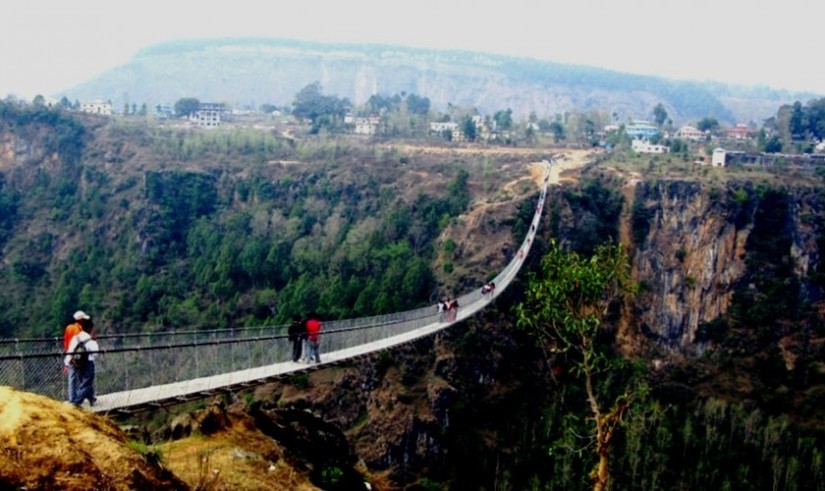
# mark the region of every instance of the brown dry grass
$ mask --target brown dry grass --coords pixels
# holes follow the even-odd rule
[[[138,487],[180,489],[182,484],[151,464],[141,455],[129,447],[126,437],[119,428],[106,418],[76,408],[72,405],[34,394],[18,391],[9,387],[0,387],[0,446],[2,453],[0,460],[0,484],[13,488],[30,489],[132,489]]]
[[[290,490],[305,491],[318,489],[307,479],[306,474],[298,471],[286,462],[280,449],[274,442],[257,431],[241,425],[234,426],[208,437],[197,435],[166,443],[162,445],[164,455],[170,469],[194,489],[211,490]]]

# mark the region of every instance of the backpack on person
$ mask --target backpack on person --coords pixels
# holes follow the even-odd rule
[[[294,342],[305,339],[306,332],[305,321],[302,319],[295,319],[289,327],[288,330],[288,339],[290,342]]]
[[[84,370],[89,364],[89,353],[86,347],[86,341],[80,341],[75,348],[74,355],[72,359],[72,363],[76,369]]]

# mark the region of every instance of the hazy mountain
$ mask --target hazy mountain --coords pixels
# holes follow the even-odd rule
[[[435,110],[445,110],[448,104],[477,107],[482,113],[491,114],[498,110],[512,108],[517,118],[525,118],[532,110],[541,117],[572,111],[601,110],[623,119],[649,117],[653,106],[662,101],[675,123],[695,120],[706,116],[715,117],[725,122],[761,120],[775,114],[779,105],[797,100],[806,101],[816,96],[760,87],[731,86],[719,83],[685,82],[650,76],[634,75],[603,69],[473,52],[421,49],[393,46],[330,44],[289,40],[243,39],[175,41],[152,46],[138,52],[131,61],[62,94],[73,100],[101,97],[111,100],[118,111],[127,103],[154,105],[173,102],[183,97],[195,97],[201,100],[256,108],[263,103],[289,105],[299,90],[311,82],[320,81],[325,94],[348,98],[356,104],[364,103],[372,94],[392,95],[403,91],[429,97]]]

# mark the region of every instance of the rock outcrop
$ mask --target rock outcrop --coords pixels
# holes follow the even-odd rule
[[[49,398],[0,386],[0,489],[58,489],[89,490],[110,489],[115,490],[152,489],[165,490],[190,489],[185,483],[160,466],[158,462],[148,459],[128,446],[125,434],[110,420]]]
[[[756,245],[748,242],[753,228],[758,225],[760,207],[784,207],[776,211],[782,220],[774,234],[790,236],[791,246],[787,253],[802,284],[804,300],[814,302],[821,298],[821,290],[807,277],[819,261],[816,228],[810,219],[813,211],[822,207],[815,192],[805,188],[787,190],[788,199],[780,202],[766,202],[761,192],[748,182],[733,182],[720,186],[680,181],[639,182],[636,186],[635,205],[645,207],[649,229],[633,258],[636,279],[643,287],[643,292],[635,303],[635,313],[642,332],[658,341],[660,345],[686,353],[701,353],[702,345],[695,337],[701,324],[713,321],[727,313],[736,290],[748,281],[747,253]]]

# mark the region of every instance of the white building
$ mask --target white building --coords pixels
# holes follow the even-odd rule
[[[635,139],[647,139],[651,138],[659,133],[659,131],[657,127],[646,121],[638,120],[626,125],[625,128],[627,135]]]
[[[198,110],[193,115],[191,119],[194,122],[200,127],[205,128],[211,128],[220,126],[221,122],[221,114],[219,111],[209,110]]]
[[[690,140],[697,141],[704,139],[706,135],[706,133],[692,126],[687,125],[680,127],[676,133],[676,137]]]
[[[726,159],[726,151],[721,148],[714,148],[712,155],[712,159],[711,163],[713,167],[724,167]]]
[[[430,122],[430,131],[434,133],[441,133],[445,131],[453,132],[458,130],[458,124],[454,122]]]
[[[637,139],[632,141],[631,146],[632,150],[638,153],[646,153],[661,154],[668,153],[669,149],[668,147],[664,145],[652,144],[644,140]]]
[[[224,104],[216,103],[200,103],[198,110],[189,119],[198,125],[197,126],[204,128],[211,128],[221,126],[223,116],[230,113]]]
[[[364,118],[355,118],[354,122],[355,128],[355,134],[371,135],[375,135],[380,122],[380,117],[374,116]]]
[[[91,101],[86,101],[82,102],[80,108],[81,112],[93,114],[98,114],[102,115],[111,116],[113,112],[111,102],[99,98]]]

